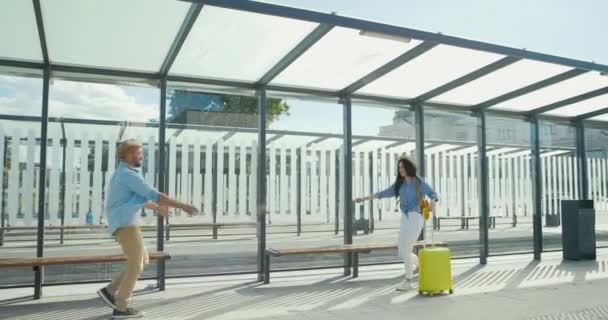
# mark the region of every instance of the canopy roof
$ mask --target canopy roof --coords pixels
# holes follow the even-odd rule
[[[154,82],[164,79],[181,84],[188,83],[216,88],[229,92],[265,88],[270,91],[320,97],[349,97],[383,103],[410,105],[417,104],[475,110],[492,109],[527,115],[545,115],[570,119],[608,120],[608,66],[604,65],[358,19],[259,2],[239,0],[97,0],[81,1],[59,0],[3,0],[0,4],[0,72],[49,69],[57,77],[104,81],[120,79]]]

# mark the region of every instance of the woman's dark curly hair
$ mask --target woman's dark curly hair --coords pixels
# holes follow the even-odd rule
[[[397,174],[395,182],[393,186],[394,190],[395,197],[399,199],[399,190],[401,186],[404,182],[404,177],[401,177],[399,170],[399,166],[401,165],[404,167],[405,171],[407,177],[412,177],[417,178],[417,169],[415,163],[407,157],[403,157],[399,159],[397,170]]]

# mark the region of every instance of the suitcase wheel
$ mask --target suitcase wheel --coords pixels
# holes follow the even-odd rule
[[[449,294],[453,294],[454,292],[453,288],[452,290],[451,288],[449,291]]]

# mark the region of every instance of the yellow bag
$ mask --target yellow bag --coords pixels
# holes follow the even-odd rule
[[[420,211],[424,218],[424,220],[429,220],[431,214],[430,205],[428,201],[422,198],[422,196],[420,192],[420,180],[417,178],[415,178],[415,188],[418,200],[419,207]]]

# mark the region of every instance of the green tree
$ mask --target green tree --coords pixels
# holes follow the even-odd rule
[[[257,98],[253,97],[234,95],[225,95],[193,92],[181,90],[169,90],[168,99],[170,100],[168,113],[170,121],[176,119],[184,110],[191,110],[205,112],[217,112],[237,114],[256,114],[257,110]],[[267,123],[269,124],[277,120],[284,115],[289,115],[289,105],[281,99],[269,98],[267,109]]]

